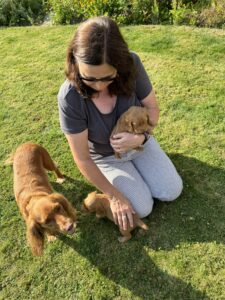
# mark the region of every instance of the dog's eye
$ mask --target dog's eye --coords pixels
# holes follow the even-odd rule
[[[61,205],[57,205],[54,210],[54,212],[58,213],[61,212],[62,208]]]
[[[48,218],[50,219],[47,218],[44,223],[46,224],[50,224],[52,221],[52,219]]]

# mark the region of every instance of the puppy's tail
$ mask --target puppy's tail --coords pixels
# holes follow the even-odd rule
[[[144,230],[146,231],[150,229],[149,228],[141,219],[138,219],[137,222],[137,226],[138,226]]]
[[[14,156],[14,152],[12,152],[9,157],[8,157],[4,163],[5,166],[12,165],[13,164]]]

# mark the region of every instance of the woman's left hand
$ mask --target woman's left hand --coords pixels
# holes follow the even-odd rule
[[[125,153],[140,146],[143,143],[144,139],[144,135],[140,134],[135,134],[124,132],[122,133],[114,134],[112,138],[110,139],[110,143],[112,147],[114,150],[115,151],[119,153]]]

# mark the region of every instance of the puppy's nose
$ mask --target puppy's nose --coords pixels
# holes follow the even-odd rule
[[[73,224],[71,224],[67,227],[66,231],[68,232],[72,231],[74,227]]]

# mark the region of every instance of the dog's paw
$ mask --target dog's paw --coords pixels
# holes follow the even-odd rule
[[[47,240],[48,242],[52,242],[56,240],[57,239],[56,236],[52,235],[47,235]]]
[[[121,243],[123,243],[127,241],[132,237],[130,236],[120,236],[119,238],[118,236],[118,241]]]
[[[65,180],[65,178],[57,178],[56,181],[57,183],[62,184]]]

